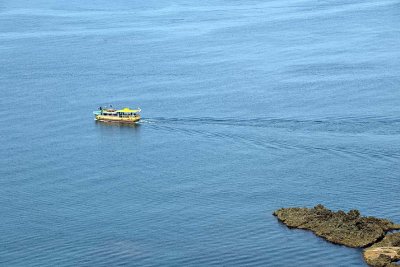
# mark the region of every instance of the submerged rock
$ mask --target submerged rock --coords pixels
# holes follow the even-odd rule
[[[388,220],[371,217],[361,217],[359,210],[351,210],[347,213],[340,211],[335,212],[328,209],[321,205],[318,205],[313,208],[281,208],[273,213],[278,219],[289,227],[310,230],[319,236],[333,243],[344,245],[350,247],[365,247],[374,243],[383,238],[387,231],[396,229],[400,229],[400,225],[397,225]]]
[[[363,253],[365,261],[370,265],[378,267],[393,266],[400,266],[392,262],[400,260],[400,233],[394,233],[386,235],[383,240],[374,244],[370,247],[365,249]]]

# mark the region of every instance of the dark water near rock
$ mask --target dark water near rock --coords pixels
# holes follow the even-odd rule
[[[400,2],[387,0],[357,1],[104,1],[38,1],[2,0],[0,4],[0,128],[2,156],[0,160],[0,264],[6,266],[208,266],[212,265],[235,266],[364,266],[360,251],[330,244],[308,232],[286,229],[271,214],[275,209],[288,206],[313,206],[320,202],[333,209],[359,208],[363,214],[384,217],[400,222],[399,201],[400,115]],[[94,123],[91,112],[99,106],[111,103],[120,106],[142,107],[144,120],[138,127],[123,127]]]

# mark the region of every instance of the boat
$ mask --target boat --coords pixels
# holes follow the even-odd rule
[[[131,109],[127,107],[126,107],[122,109],[116,109],[111,106],[105,108],[100,106],[98,110],[93,112],[96,121],[108,122],[129,123],[134,123],[138,122],[141,118],[140,114],[141,110],[140,108],[135,109]]]

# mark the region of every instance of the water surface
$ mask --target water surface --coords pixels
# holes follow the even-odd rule
[[[37,1],[0,1],[0,131],[2,156],[0,160],[0,264],[7,266],[277,266],[364,266],[360,251],[330,244],[305,231],[286,229],[271,214],[275,209],[288,206],[313,206],[320,202],[332,209],[358,208],[365,215],[380,216],[400,222],[398,205],[400,128],[399,2],[390,0],[348,1],[143,1]],[[117,106],[142,107],[144,121],[135,127],[94,123],[91,112],[99,106],[112,103]]]

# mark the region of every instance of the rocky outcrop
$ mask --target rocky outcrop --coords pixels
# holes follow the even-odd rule
[[[399,265],[392,263],[400,260],[400,233],[392,233],[385,236],[383,240],[374,244],[370,247],[364,249],[363,255],[365,260],[369,265],[373,266],[382,267],[389,266],[398,267]]]
[[[400,229],[400,225],[397,225],[392,222],[385,219],[381,219],[372,217],[362,217],[359,211],[355,210],[351,210],[347,213],[340,211],[335,212],[328,209],[321,205],[318,205],[313,208],[282,208],[273,213],[278,219],[289,227],[309,230],[313,231],[316,235],[320,236],[333,243],[344,245],[350,247],[365,247],[374,243],[383,238],[387,231],[395,229]]]

